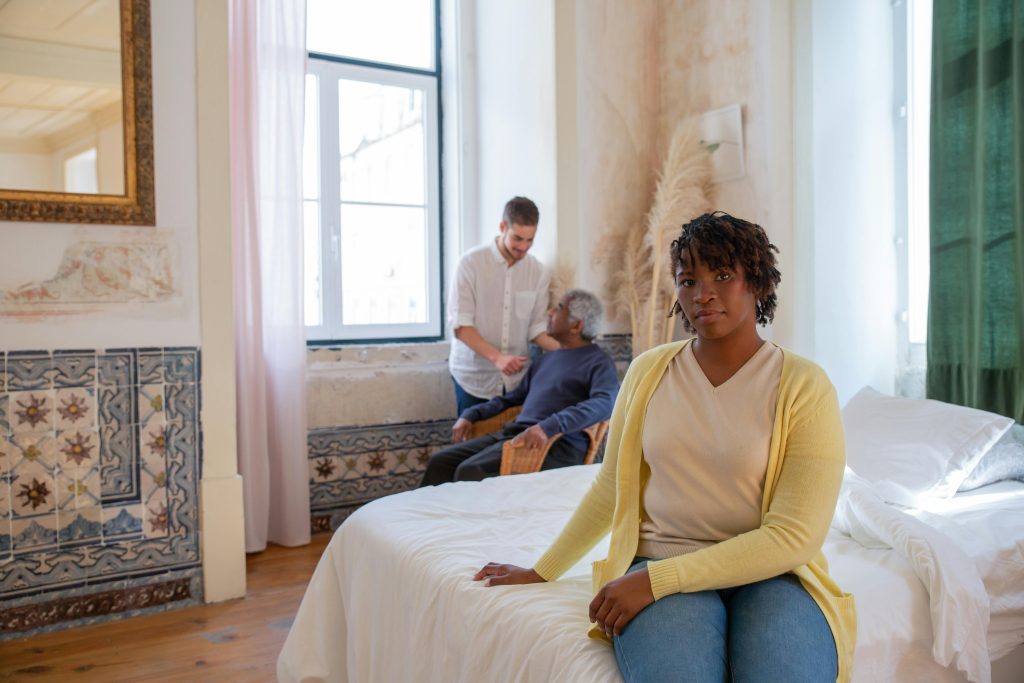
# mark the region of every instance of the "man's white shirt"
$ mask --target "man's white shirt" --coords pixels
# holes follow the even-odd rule
[[[492,238],[489,243],[475,248],[466,253],[458,264],[448,296],[448,326],[453,332],[456,327],[471,326],[490,344],[506,355],[527,356],[529,340],[546,331],[550,276],[543,264],[530,254],[509,266]],[[517,375],[503,376],[495,366],[453,335],[449,363],[450,372],[462,388],[472,395],[489,399],[517,386],[528,368],[528,362]]]

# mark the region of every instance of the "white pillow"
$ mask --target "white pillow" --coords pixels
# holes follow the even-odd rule
[[[845,432],[847,463],[857,474],[871,482],[879,494],[887,501],[916,508],[927,498],[950,498],[983,456],[1013,423],[1012,419],[992,413],[933,400],[900,398],[885,395],[865,386],[847,404],[842,411]]]

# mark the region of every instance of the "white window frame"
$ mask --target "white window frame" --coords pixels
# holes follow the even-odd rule
[[[310,55],[307,64],[307,73],[317,76],[319,92],[319,208],[320,212],[321,326],[306,326],[307,342],[317,345],[356,342],[443,339],[441,226],[439,72],[433,72]],[[420,89],[424,94],[424,111],[427,249],[426,288],[427,294],[427,319],[425,323],[346,325],[342,322],[341,221],[338,86],[338,79],[355,80],[384,85]],[[404,207],[414,205],[373,202],[344,202],[348,204]]]
[[[894,78],[894,132],[896,200],[896,234],[900,311],[898,345],[899,349],[898,372],[903,374],[923,371],[926,364],[926,341],[914,338],[911,330],[912,316],[927,316],[927,310],[911,310],[911,297],[923,277],[927,280],[928,273],[916,272],[923,265],[920,252],[928,257],[928,206],[917,190],[922,185],[926,190],[929,182],[927,167],[923,170],[914,161],[921,151],[928,152],[927,137],[923,142],[923,150],[917,149],[921,141],[916,123],[927,122],[928,111],[916,109],[916,104],[927,106],[926,98],[915,97],[915,92],[930,79],[930,69],[922,69],[920,64],[915,64],[914,53],[917,41],[926,40],[930,46],[930,35],[916,35],[919,30],[930,30],[923,20],[931,15],[932,0],[902,0],[893,4]]]

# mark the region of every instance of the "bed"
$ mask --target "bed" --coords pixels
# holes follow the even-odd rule
[[[601,544],[556,583],[486,589],[469,577],[488,560],[530,565],[554,538],[593,479],[599,464],[417,490],[373,501],[355,513],[338,529],[316,569],[278,660],[280,681],[621,681],[610,647],[587,637],[587,607],[591,598],[590,562],[605,556]],[[825,549],[834,579],[858,599],[858,641],[854,664],[854,681],[988,682],[990,658],[995,681],[1024,681],[1024,482],[1006,481],[955,496],[930,509],[901,509],[883,502],[870,483],[849,472]]]

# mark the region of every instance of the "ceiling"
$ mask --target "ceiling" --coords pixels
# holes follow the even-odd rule
[[[121,85],[119,0],[0,0],[0,151],[41,153],[64,146],[79,131],[93,130],[120,119]]]

